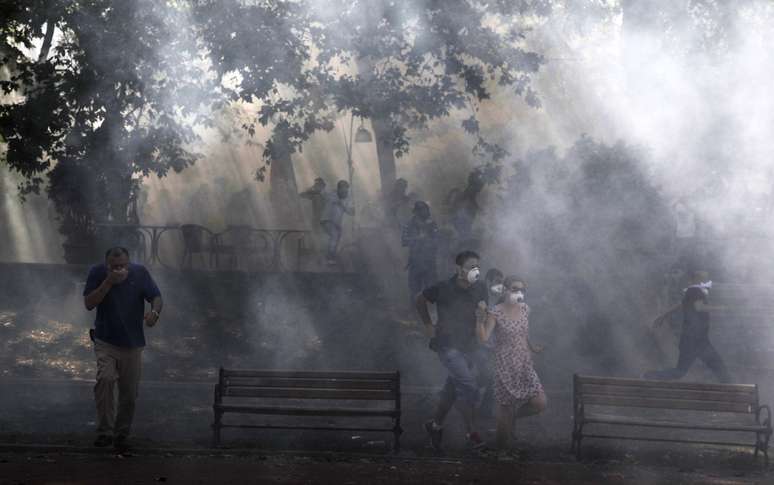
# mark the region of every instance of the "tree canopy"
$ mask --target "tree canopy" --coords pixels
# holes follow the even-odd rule
[[[186,10],[172,3],[143,0],[111,1],[107,0],[18,2],[4,1],[1,8],[4,20],[0,27],[2,62],[6,74],[0,85],[7,100],[0,107],[0,135],[6,144],[5,162],[25,177],[22,193],[38,192],[44,184],[43,174],[48,176],[48,192],[66,226],[111,218],[119,221],[126,218],[127,204],[132,196],[134,176],[155,173],[162,176],[170,170],[181,170],[193,163],[197,155],[188,151],[188,144],[196,137],[191,124],[206,91],[207,79],[197,61],[196,38],[186,22]]]
[[[163,177],[170,170],[182,170],[197,160],[191,144],[196,140],[196,125],[210,123],[208,116],[233,102],[257,105],[257,115],[235,128],[254,135],[259,124],[270,129],[270,138],[264,145],[264,161],[292,166],[290,159],[315,132],[333,130],[336,120],[347,114],[372,121],[383,189],[395,179],[395,159],[411,150],[411,133],[428,128],[433,121],[454,115],[461,117],[461,130],[469,134],[481,163],[502,161],[508,153],[482,132],[477,114],[481,103],[491,98],[493,91],[508,90],[534,108],[541,104],[531,82],[546,60],[525,42],[528,30],[559,8],[580,18],[597,8],[611,12],[608,2],[533,0],[0,0],[0,136],[5,146],[4,162],[24,177],[23,194],[47,189],[66,225],[110,218],[124,220],[139,177],[153,173]],[[626,0],[616,3],[626,24],[646,22],[655,15],[666,16],[669,26],[686,17],[707,32],[707,39],[727,38],[730,10],[718,0],[692,0],[680,6],[650,10],[637,7],[638,3]],[[256,174],[262,179],[266,167],[262,164]]]
[[[535,107],[540,103],[529,81],[543,61],[540,55],[523,47],[523,38],[529,16],[546,15],[550,9],[550,1],[504,1],[434,0],[316,1],[276,2],[213,1],[196,2],[204,39],[220,78],[238,73],[238,81],[226,91],[230,98],[261,104],[256,122],[274,128],[265,152],[266,161],[279,160],[287,151],[294,152],[317,130],[331,130],[342,112],[371,120],[376,136],[383,184],[395,179],[394,156],[403,156],[410,148],[409,129],[425,129],[430,121],[450,115],[455,109],[469,112],[461,127],[476,137],[476,152],[492,160],[500,160],[506,152],[482,137],[476,115],[478,103],[490,98],[494,86],[507,87]],[[254,123],[247,123],[244,128],[255,130]]]

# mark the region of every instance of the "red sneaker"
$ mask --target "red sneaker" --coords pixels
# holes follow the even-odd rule
[[[474,431],[474,432],[468,434],[467,437],[468,442],[474,450],[479,450],[485,448],[485,442],[481,438],[478,432]]]

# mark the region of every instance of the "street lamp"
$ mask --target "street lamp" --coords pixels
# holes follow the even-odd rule
[[[349,137],[347,137],[342,127],[342,129],[347,157],[348,171],[350,190],[350,196],[352,199],[352,207],[355,208],[354,190],[353,183],[353,178],[354,168],[352,156],[353,131],[354,127],[354,115],[351,115],[349,133]],[[369,143],[373,142],[373,137],[369,130],[365,128],[363,118],[360,116],[361,122],[354,137],[354,143]],[[352,223],[353,233],[355,226],[355,216],[353,216]]]
[[[355,138],[355,143],[371,143],[373,140],[371,133],[364,127],[364,122],[361,117],[361,124],[356,133]]]

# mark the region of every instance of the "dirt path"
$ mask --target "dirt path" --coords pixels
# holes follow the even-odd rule
[[[231,455],[176,455],[160,452],[158,456],[151,455],[125,456],[106,454],[60,453],[18,453],[0,452],[0,484],[28,485],[47,484],[67,485],[142,484],[235,484],[258,483],[281,484],[382,484],[479,484],[502,483],[551,484],[577,483],[582,484],[662,484],[755,484],[772,483],[774,476],[758,471],[738,472],[734,475],[619,463],[526,462],[510,463],[476,460],[409,459],[318,454],[314,455],[285,454],[277,455],[253,454],[243,456]]]

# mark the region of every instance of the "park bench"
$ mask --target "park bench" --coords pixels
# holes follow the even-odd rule
[[[401,398],[400,372],[317,371],[234,370],[220,368],[219,379],[214,392],[213,448],[219,446],[222,428],[296,429],[313,430],[340,430],[366,432],[391,432],[394,436],[393,450],[399,451],[399,440],[401,433]],[[256,424],[223,424],[223,417],[225,413],[277,416],[344,418],[364,418],[391,419],[391,425],[380,427],[343,427],[335,425],[287,425],[283,423]]]
[[[572,449],[580,459],[581,454],[581,443],[584,438],[604,438],[750,447],[754,448],[756,460],[759,452],[763,453],[768,465],[768,444],[772,432],[770,408],[759,404],[757,385],[739,384],[712,384],[587,376],[574,374],[573,389],[574,425],[572,435]],[[665,430],[692,430],[705,434],[752,433],[756,435],[754,444],[697,439],[682,439],[683,431],[675,438],[673,431],[666,436],[638,436],[614,434],[589,434],[587,430],[591,425],[604,425],[615,429],[619,427],[648,428]],[[761,421],[763,411],[765,418]]]

